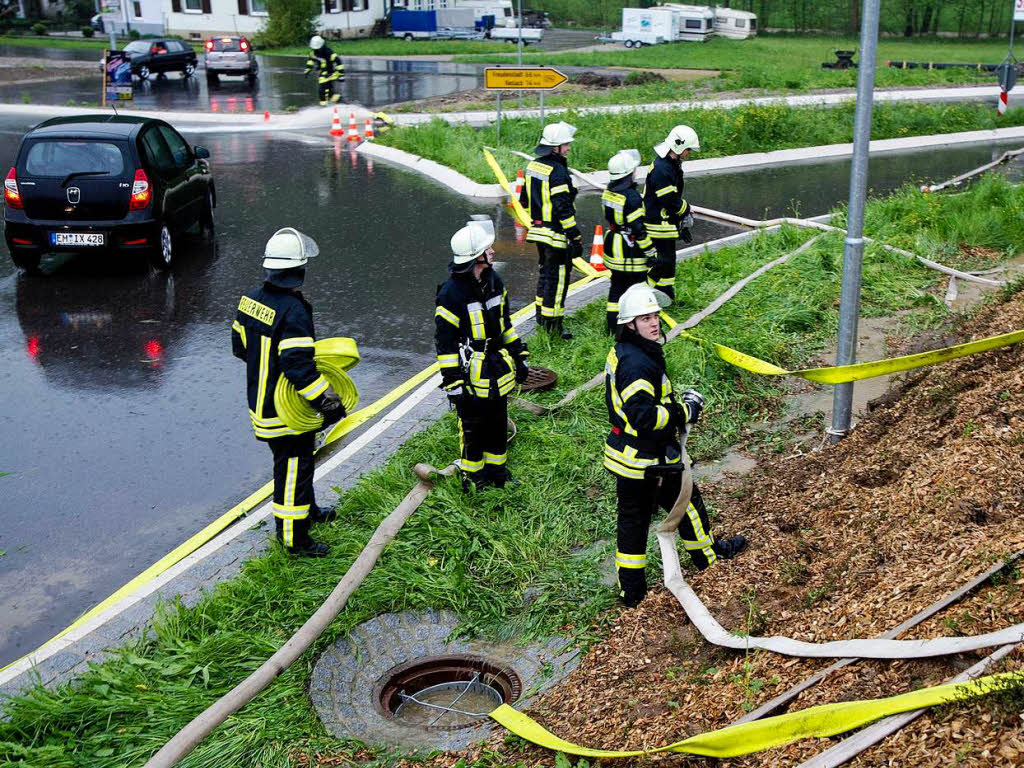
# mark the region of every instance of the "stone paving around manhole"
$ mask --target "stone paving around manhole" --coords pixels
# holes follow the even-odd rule
[[[356,627],[347,638],[340,639],[323,654],[314,666],[310,689],[311,702],[329,733],[339,738],[355,738],[372,745],[397,747],[408,750],[460,750],[487,737],[496,724],[487,719],[477,725],[451,730],[432,730],[401,724],[384,716],[375,699],[380,683],[394,668],[413,660],[433,656],[461,654],[483,657],[496,665],[510,667],[522,681],[523,694],[517,701],[508,703],[518,708],[528,705],[531,700],[565,678],[579,664],[578,651],[565,638],[555,638],[525,646],[460,639],[447,642],[458,627],[458,616],[448,611],[427,610],[385,614]]]

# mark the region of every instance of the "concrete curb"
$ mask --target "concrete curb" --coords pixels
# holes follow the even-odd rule
[[[784,165],[816,163],[825,160],[841,160],[852,156],[853,143],[845,143],[693,160],[682,163],[684,172],[689,178]],[[505,194],[500,185],[478,183],[452,168],[396,148],[364,142],[356,150],[366,155],[424,175],[461,195],[476,199],[496,200],[504,198]],[[930,148],[936,149],[954,146],[963,146],[1024,138],[1024,125],[1005,128],[878,140],[870,142],[870,154],[875,155],[890,154]],[[605,186],[608,182],[608,171],[593,171],[586,174],[597,183]],[[637,181],[645,179],[646,168],[637,170]]]
[[[733,109],[744,106],[783,105],[798,107],[815,106],[837,106],[857,99],[854,91],[837,93],[684,101],[647,104],[605,105],[574,107],[553,107],[545,110],[546,117],[571,111],[577,114],[615,114],[632,111],[647,111],[656,112],[701,109]],[[996,100],[999,90],[997,85],[949,88],[934,88],[890,91],[878,90],[874,92],[875,102],[956,101],[978,99]],[[437,118],[453,124],[485,125],[497,121],[497,112],[492,110],[442,113],[395,113],[391,115],[399,125],[418,125]],[[539,109],[513,109],[501,111],[504,118],[541,118]]]

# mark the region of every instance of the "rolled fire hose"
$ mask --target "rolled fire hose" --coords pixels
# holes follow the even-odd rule
[[[354,339],[338,337],[318,340],[314,345],[314,360],[317,368],[341,399],[347,413],[352,412],[358,403],[359,397],[354,383],[345,371],[358,364],[360,356]],[[300,432],[317,431],[323,426],[323,417],[298,392],[293,384],[284,376],[279,376],[274,395],[274,402],[277,413],[287,426]]]

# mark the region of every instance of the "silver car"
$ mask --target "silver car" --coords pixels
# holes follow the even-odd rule
[[[250,42],[244,37],[215,37],[207,40],[205,44],[205,55],[206,75],[208,82],[215,83],[221,75],[240,76],[246,78],[251,86],[255,83],[258,72],[258,64],[252,50]]]

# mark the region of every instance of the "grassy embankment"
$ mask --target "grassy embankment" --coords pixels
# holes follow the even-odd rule
[[[507,43],[484,41],[410,41],[393,38],[376,38],[342,41],[327,41],[332,49],[341,56],[377,56],[487,54],[516,51],[516,46]],[[93,49],[100,50],[109,48],[109,39],[98,35],[92,39],[80,38],[65,38],[50,36],[16,36],[0,36],[0,44],[17,46],[74,49]],[[309,48],[304,46],[258,49],[258,55],[274,55],[307,56]],[[190,44],[197,53],[203,53],[203,41],[184,41]],[[122,47],[129,42],[130,38],[118,38],[118,46]]]
[[[609,103],[647,103],[685,99],[714,92],[749,90],[760,92],[800,92],[822,89],[855,88],[857,70],[830,70],[821,68],[821,63],[835,60],[834,49],[858,49],[859,40],[845,37],[764,35],[742,42],[715,37],[704,43],[676,43],[645,47],[637,50],[613,50],[588,53],[531,52],[524,56],[524,62],[533,65],[596,67],[626,67],[649,70],[705,69],[721,71],[720,75],[689,82],[667,81],[595,91],[552,92],[544,96],[549,106]],[[1005,56],[1005,41],[964,41],[931,38],[911,40],[881,40],[878,47],[876,87],[889,88],[952,84],[996,84],[994,74],[967,69],[937,70],[902,70],[886,67],[887,60],[981,63],[998,63]],[[466,56],[462,61],[508,63],[508,56]],[[528,96],[524,102],[531,105],[537,103],[537,96]]]
[[[611,556],[614,523],[612,482],[598,463],[606,425],[602,391],[594,389],[564,411],[544,419],[513,409],[519,429],[509,460],[523,486],[505,493],[491,491],[464,496],[456,479],[442,481],[383,556],[379,564],[315,648],[201,746],[186,763],[191,768],[287,766],[294,751],[346,748],[328,739],[312,711],[305,692],[312,664],[324,647],[362,621],[385,612],[429,606],[457,611],[467,631],[523,638],[565,633],[584,643],[603,634],[615,596],[599,579]],[[370,474],[339,500],[339,523],[319,529],[318,535],[334,547],[324,560],[291,560],[276,550],[247,564],[237,579],[221,584],[193,608],[166,606],[148,636],[98,666],[74,684],[51,692],[40,689],[6,706],[0,725],[0,758],[19,766],[123,768],[138,765],[200,710],[229,689],[279,647],[327,595],[365,543],[372,529],[401,499],[414,481],[409,466],[423,460],[442,466],[454,457],[458,445],[454,421],[449,415],[404,445],[385,467]],[[754,282],[698,329],[699,334],[789,367],[804,364],[834,335],[842,241],[830,235],[806,252]],[[961,194],[924,196],[909,188],[887,201],[870,203],[866,232],[962,267],[985,266],[966,261],[955,245],[962,242],[1012,254],[1024,239],[1024,190],[992,178]],[[666,351],[677,387],[698,386],[710,400],[691,446],[696,457],[707,459],[780,411],[785,391],[782,381],[750,375],[728,366],[692,342],[676,341]],[[810,237],[813,233],[788,230],[680,264],[677,284],[683,315],[708,303],[734,281]],[[921,322],[940,319],[946,309],[927,289],[939,286],[940,276],[905,258],[869,247],[864,276],[864,314],[883,315],[910,308]],[[549,403],[600,370],[609,344],[602,332],[604,304],[598,300],[568,320],[577,337],[570,346],[538,337],[530,340],[535,363],[555,368],[561,377],[556,391],[539,396]],[[575,555],[576,547],[597,541],[608,542]],[[538,590],[536,600],[522,600],[526,589]]]
[[[835,107],[794,108],[783,105],[747,106],[734,109],[700,109],[658,112],[629,112],[617,114],[567,114],[559,116],[580,128],[569,161],[580,170],[605,170],[608,158],[621,148],[638,147],[647,161],[654,158],[649,148],[663,139],[672,126],[683,122],[694,127],[701,139],[700,158],[852,142],[854,103]],[[873,113],[872,139],[883,139],[1024,125],[1024,108],[1011,108],[1000,118],[992,108],[969,104],[876,104]],[[479,182],[494,182],[494,177],[482,156],[481,147],[498,145],[495,125],[477,129],[463,125],[454,126],[438,119],[423,125],[393,129],[381,135],[380,142],[444,164]],[[502,120],[502,141],[496,156],[507,173],[523,166],[524,161],[507,150],[533,151],[541,131],[537,119],[516,119]]]

